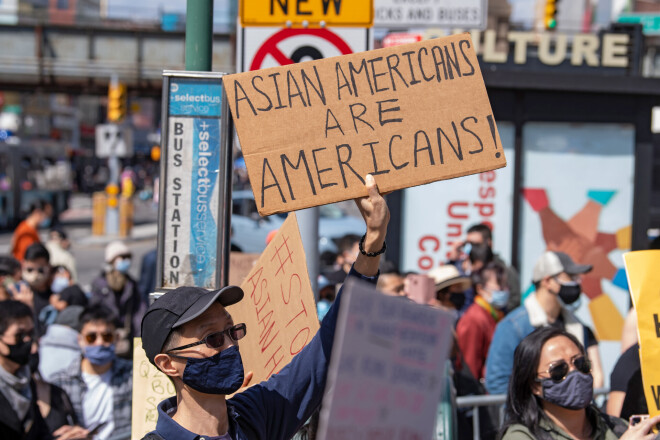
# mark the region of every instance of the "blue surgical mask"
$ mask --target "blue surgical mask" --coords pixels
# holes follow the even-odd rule
[[[212,356],[205,358],[186,358],[172,355],[187,360],[182,379],[184,383],[195,390],[206,394],[227,395],[232,394],[240,388],[244,380],[244,371],[242,361],[239,350],[237,346],[232,346]]]
[[[113,344],[108,346],[102,345],[98,345],[86,346],[84,349],[84,355],[93,365],[100,366],[106,365],[114,360],[115,356],[115,345]]]
[[[503,309],[507,306],[510,294],[509,290],[493,290],[491,293],[491,297],[490,304],[494,307],[499,309]]]
[[[54,293],[59,293],[67,287],[69,286],[69,279],[68,279],[64,277],[55,277],[52,282],[51,285],[51,291]]]
[[[45,219],[39,223],[39,227],[42,228],[49,228],[51,224],[52,220],[51,218],[47,218]]]
[[[129,271],[131,264],[131,260],[126,258],[124,259],[120,259],[115,262],[115,269],[121,273],[125,274]]]

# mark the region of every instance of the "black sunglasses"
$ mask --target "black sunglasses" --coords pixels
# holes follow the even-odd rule
[[[540,373],[547,373],[550,375],[550,379],[556,382],[560,382],[564,380],[570,371],[570,365],[564,360],[560,360],[551,364],[547,370]],[[576,370],[587,375],[591,372],[591,362],[583,355],[572,358],[571,363],[575,366]],[[537,381],[540,382],[548,378],[538,378]]]
[[[235,342],[246,336],[246,326],[244,323],[240,323],[222,331],[209,334],[204,338],[197,342],[174,348],[167,351],[167,353],[177,350],[181,350],[203,344],[210,348],[217,349],[225,345],[225,335],[227,335],[231,340]]]
[[[94,344],[98,337],[101,337],[103,342],[106,343],[111,343],[115,340],[114,339],[115,336],[113,332],[103,332],[105,333],[97,332],[89,332],[84,335],[85,338],[88,344]]]

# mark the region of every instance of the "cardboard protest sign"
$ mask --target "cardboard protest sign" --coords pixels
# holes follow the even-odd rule
[[[452,329],[452,317],[446,312],[431,307],[419,305],[401,298],[383,295],[364,283],[352,279],[345,282],[321,414],[318,435],[321,440],[350,439],[356,440],[377,438],[400,439],[427,439],[432,437],[439,399],[445,386],[444,379]]]
[[[506,162],[470,34],[457,35],[389,48],[229,75],[222,78],[260,215],[291,211],[366,195],[364,176],[370,172],[375,177],[380,190],[384,192],[504,167]]]
[[[251,370],[254,374],[252,384],[268,379],[271,375],[280,371],[310,341],[319,328],[316,307],[307,269],[303,246],[295,214],[291,213],[288,217],[241,285],[245,295],[244,299],[238,303],[227,308],[236,323],[245,322],[247,329],[246,337],[240,341],[241,355],[246,373]]]
[[[142,347],[141,338],[134,338],[133,368],[132,413],[132,439],[141,439],[149,432],[155,429],[158,416],[157,405],[162,401],[167,398],[175,395],[175,391],[174,386],[169,378],[149,362]]]
[[[641,369],[645,395],[650,417],[660,414],[660,371],[658,367],[660,363],[660,305],[659,287],[660,283],[660,250],[648,250],[625,253],[624,259],[630,292],[637,315],[640,351]]]
[[[243,281],[247,276],[254,266],[259,258],[260,254],[245,253],[239,252],[231,252],[230,255],[229,280],[229,284],[240,286]]]

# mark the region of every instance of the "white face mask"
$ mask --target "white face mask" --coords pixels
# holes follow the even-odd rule
[[[46,272],[42,273],[35,269],[31,270],[24,269],[22,272],[22,279],[28,283],[32,287],[41,287],[46,280],[47,275]]]

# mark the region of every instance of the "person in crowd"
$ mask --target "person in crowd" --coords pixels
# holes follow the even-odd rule
[[[50,254],[50,263],[52,267],[60,266],[65,267],[69,272],[71,280],[75,282],[77,279],[76,261],[73,255],[70,251],[71,244],[65,231],[59,227],[55,227],[50,230],[48,239],[45,244]]]
[[[50,382],[53,374],[61,370],[63,366],[71,365],[75,360],[79,360],[82,352],[78,341],[79,337],[80,323],[80,319],[85,307],[78,305],[72,305],[61,311],[58,315],[54,323],[48,326],[46,333],[39,341],[39,372],[44,380]]]
[[[89,435],[89,431],[80,426],[71,402],[69,397],[63,389],[46,381],[41,375],[39,371],[40,357],[40,350],[37,348],[39,344],[35,341],[32,348],[32,352],[28,363],[35,386],[37,406],[48,428],[49,432],[53,433],[65,431],[67,433],[66,438],[79,439],[86,439]],[[52,359],[46,359],[47,362],[52,362]]]
[[[27,217],[15,228],[11,241],[11,252],[14,257],[22,263],[26,250],[32,244],[41,242],[38,232],[38,227],[45,227],[49,226],[52,215],[52,205],[46,201],[38,200],[30,204]]]
[[[51,293],[51,275],[50,256],[44,245],[40,243],[34,243],[27,248],[24,255],[24,259],[22,263],[22,273],[21,275],[23,283],[19,283],[18,290],[25,289],[25,283],[33,295],[33,307],[35,316],[39,317],[42,310],[49,305]],[[38,320],[38,335],[43,335],[45,331],[45,324]]]
[[[146,439],[218,438],[229,439],[260,438],[272,440],[289,439],[320,405],[323,396],[341,296],[341,291],[324,319],[320,329],[307,346],[278,374],[227,399],[226,396],[236,392],[243,383],[243,367],[237,343],[246,333],[245,325],[235,320],[224,308],[241,300],[245,294],[239,287],[227,286],[215,292],[195,287],[179,287],[163,295],[150,306],[142,322],[142,341],[148,360],[172,379],[177,395],[158,404],[158,419],[155,431],[147,435]],[[386,203],[379,193],[373,177],[367,174],[365,181],[368,195],[356,200],[367,227],[364,241],[348,276],[376,284],[380,255],[383,251],[389,215]]]
[[[525,300],[523,304],[511,312],[498,323],[488,352],[485,381],[487,390],[492,394],[502,394],[506,392],[512,369],[514,350],[522,339],[538,327],[551,326],[564,329],[572,334],[587,347],[592,364],[592,374],[597,388],[603,386],[603,375],[598,348],[598,342],[590,329],[579,321],[565,306],[574,303],[581,296],[580,275],[590,271],[593,266],[576,264],[568,255],[560,252],[546,251],[536,263],[533,269],[533,282],[537,291]]]
[[[435,286],[436,298],[438,305],[450,310],[458,321],[459,313],[465,302],[465,296],[464,292],[471,287],[471,282],[469,277],[462,275],[454,265],[447,264],[434,268],[428,272],[428,276],[432,278]]]
[[[4,300],[11,299],[11,288],[15,285],[16,281],[14,277],[14,271],[12,266],[10,260],[16,260],[13,257],[1,255],[0,258],[0,301]]]
[[[67,266],[52,266],[51,264],[52,269],[51,274],[52,272],[51,291],[53,293],[59,293],[66,288],[75,284],[75,281],[72,273]]]
[[[477,380],[485,378],[485,368],[488,351],[497,324],[504,315],[503,311],[507,306],[509,294],[505,267],[499,263],[492,262],[472,275],[472,283],[476,293],[474,302],[467,310],[458,322],[456,330],[457,341],[464,360]]]
[[[476,245],[486,244],[492,250],[493,243],[492,240],[492,232],[491,228],[488,224],[483,223],[473,225],[467,230],[466,239],[463,241],[458,241],[454,243],[449,253],[449,260],[454,264],[458,264],[468,258],[472,247]],[[516,269],[512,266],[506,264],[499,254],[493,254],[494,261],[501,263],[507,268],[507,276],[510,292],[509,304],[507,306],[507,310],[512,310],[520,305],[521,296],[519,275]]]
[[[648,409],[644,394],[644,390],[641,378],[641,364],[639,352],[639,346],[637,343],[630,347],[620,356],[613,369],[610,378],[610,391],[607,402],[606,412],[610,415],[627,419],[632,415],[641,414],[648,414]]]
[[[318,295],[319,299],[317,303],[317,314],[320,322],[321,322],[329,310],[336,297],[336,284],[332,282],[322,275],[319,275],[317,279],[317,288],[319,293]]]
[[[333,270],[324,274],[330,281],[340,285],[343,282],[355,261],[357,256],[359,253],[359,247],[360,237],[353,234],[347,234],[339,239],[337,243],[338,251],[337,258]]]
[[[570,332],[552,326],[537,329],[525,337],[515,349],[512,379],[509,385],[506,406],[505,422],[501,431],[503,440],[534,439],[597,439],[612,440],[619,438],[627,440],[655,438],[655,434],[650,433],[653,426],[660,421],[660,415],[628,428],[624,421],[604,414],[592,405],[594,384],[589,357],[580,341]]]
[[[152,249],[143,256],[140,268],[140,277],[138,283],[138,288],[141,297],[144,303],[148,305],[149,299],[149,295],[155,291],[156,287],[157,250],[158,249]]]
[[[78,285],[72,285],[65,288],[58,293],[52,293],[50,297],[50,304],[42,309],[39,316],[39,321],[45,324],[47,327],[51,325],[56,321],[58,314],[71,305],[86,307],[88,304],[88,299],[86,295]]]
[[[86,438],[87,432],[79,427],[73,425],[73,419],[61,424],[54,422],[55,430],[51,431],[40,410],[37,386],[31,376],[30,361],[36,349],[33,312],[26,304],[15,300],[0,301],[0,438],[5,439],[63,440]]]
[[[490,246],[484,243],[480,244],[469,245],[469,250],[467,258],[461,263],[461,268],[458,269],[464,274],[468,276],[478,272],[489,263],[493,261],[494,256]],[[475,294],[474,286],[472,286],[464,291],[465,301],[459,312],[461,317],[474,302]]]
[[[0,438],[29,438],[34,439],[51,438],[50,432],[37,407],[35,385],[31,379],[28,364],[35,333],[33,314],[32,310],[22,302],[10,300],[0,302],[0,433]]]
[[[377,289],[383,293],[393,296],[405,296],[404,289],[404,278],[398,272],[392,271],[393,272],[381,273],[379,277],[377,285]]]
[[[84,310],[80,318],[80,334],[78,340],[83,355],[65,368],[51,375],[52,383],[64,389],[71,399],[77,417],[86,429],[96,433],[95,439],[102,440],[112,437],[119,438],[129,438],[131,430],[132,374],[132,362],[116,356],[114,344],[116,337],[116,317],[110,309],[102,305],[94,305]]]
[[[140,323],[146,309],[147,303],[138,290],[137,284],[129,274],[132,254],[129,248],[122,241],[114,241],[107,245],[105,251],[105,267],[102,273],[92,282],[90,304],[101,304],[109,308],[118,318],[120,322],[120,336],[117,342],[117,353],[121,356],[130,357],[132,353],[132,338],[140,335]]]

